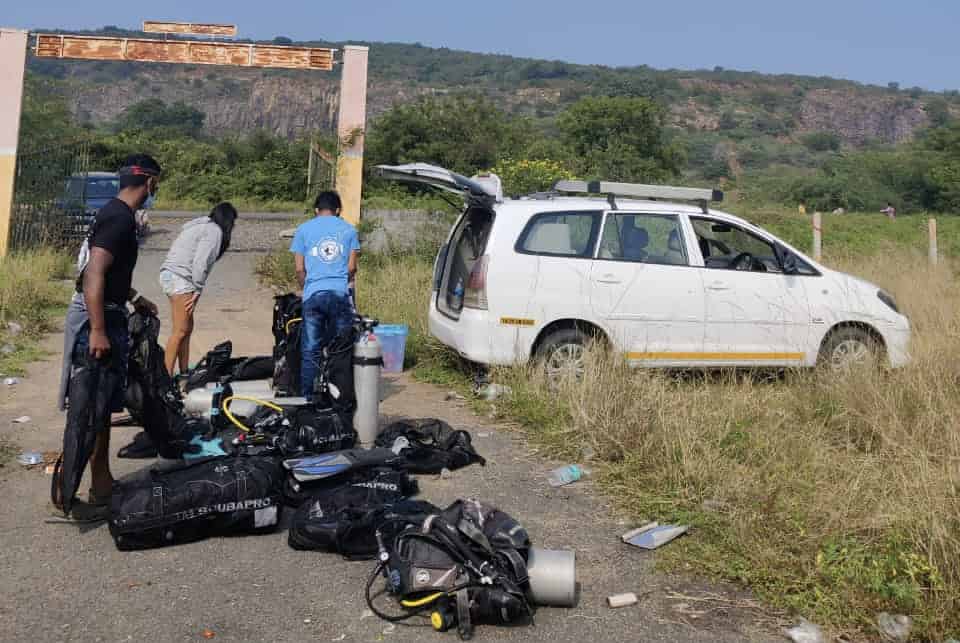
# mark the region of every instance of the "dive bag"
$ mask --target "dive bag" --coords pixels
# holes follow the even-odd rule
[[[348,558],[359,559],[373,558],[378,550],[375,533],[386,519],[419,523],[429,514],[437,512],[437,508],[428,503],[406,500],[418,491],[418,484],[405,473],[387,468],[375,468],[355,472],[344,478],[312,488],[310,497],[300,505],[293,517],[288,536],[289,546],[299,550],[317,550],[338,553]]]
[[[329,452],[353,448],[358,435],[342,414],[331,408],[319,408],[313,405],[300,406],[284,407],[282,411],[267,407],[260,407],[246,422],[249,432],[238,435],[238,446],[261,444],[270,445],[277,454],[287,458],[306,455],[317,455]]]
[[[473,446],[470,434],[464,430],[454,430],[446,422],[436,419],[419,419],[394,422],[385,428],[376,439],[375,446],[393,449],[403,457],[405,469],[413,473],[428,474],[439,474],[444,468],[452,471],[476,463],[485,464],[485,459],[478,454]]]
[[[109,529],[119,550],[139,550],[196,541],[211,536],[272,531],[277,526],[280,507],[280,489],[284,473],[278,460],[267,457],[241,457],[213,458],[164,470],[154,467],[115,482],[111,498]]]

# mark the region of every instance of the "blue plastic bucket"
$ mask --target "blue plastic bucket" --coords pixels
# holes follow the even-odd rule
[[[408,326],[400,324],[381,324],[373,330],[380,342],[383,354],[385,372],[399,373],[403,371],[406,339],[408,335]]]

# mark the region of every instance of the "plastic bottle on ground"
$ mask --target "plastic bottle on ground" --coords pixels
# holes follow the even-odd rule
[[[590,474],[589,470],[575,464],[571,464],[556,469],[550,472],[548,479],[549,484],[554,487],[559,487],[567,485],[580,480]]]

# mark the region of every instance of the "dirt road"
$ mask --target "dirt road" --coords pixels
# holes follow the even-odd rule
[[[0,470],[0,571],[0,639],[15,641],[200,641],[205,628],[215,633],[215,641],[455,641],[455,634],[439,635],[422,626],[391,626],[366,613],[361,588],[372,565],[288,548],[284,531],[265,536],[216,539],[167,549],[128,553],[116,551],[105,524],[83,529],[74,525],[48,524],[50,478],[41,471],[19,469],[15,463]],[[576,550],[582,601],[576,609],[539,609],[535,628],[480,627],[476,639],[482,641],[701,641],[780,640],[770,622],[754,611],[731,607],[743,598],[726,589],[655,575],[652,555],[619,544],[617,536],[628,527],[617,523],[588,482],[557,490],[547,487],[545,474],[552,464],[536,457],[518,436],[484,423],[464,407],[444,400],[445,392],[404,375],[390,378],[382,411],[386,416],[439,417],[471,432],[488,465],[460,470],[448,479],[421,477],[422,497],[441,505],[460,497],[479,497],[517,517],[528,529],[535,545]],[[274,232],[249,232],[216,268],[200,304],[193,357],[227,337],[241,354],[267,354],[270,348],[271,293],[257,288],[251,268],[256,253],[275,239]],[[48,338],[49,359],[33,365],[21,385],[0,391],[0,435],[23,448],[58,451],[64,420],[53,408],[60,361],[60,337]],[[155,280],[170,233],[162,225],[141,254],[135,285],[160,304],[162,320],[169,319]],[[628,591],[642,595],[639,605],[612,611],[603,604],[607,595]],[[116,428],[113,435],[112,452],[130,440],[136,429]],[[118,476],[149,464],[142,461],[115,460],[115,472]],[[11,419],[27,414],[31,422],[12,425]]]

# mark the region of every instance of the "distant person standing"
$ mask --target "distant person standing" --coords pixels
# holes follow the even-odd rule
[[[350,328],[354,313],[349,294],[349,283],[357,272],[357,259],[360,246],[356,230],[353,226],[339,218],[338,214],[342,207],[341,199],[335,191],[325,191],[318,195],[315,202],[315,217],[298,226],[289,250],[294,254],[297,280],[303,291],[303,320],[301,383],[301,395],[308,397],[312,394],[323,348],[338,335]]]
[[[881,210],[881,213],[886,214],[890,220],[896,220],[896,209],[891,202],[887,202],[886,207]]]
[[[233,228],[238,215],[236,210],[230,203],[224,202],[214,207],[209,215],[194,219],[185,224],[170,248],[160,270],[159,279],[162,290],[169,299],[172,317],[172,329],[165,348],[165,366],[168,373],[173,377],[175,365],[179,362],[180,374],[186,373],[189,368],[190,341],[194,324],[194,313],[207,279],[216,263],[229,248]]]

